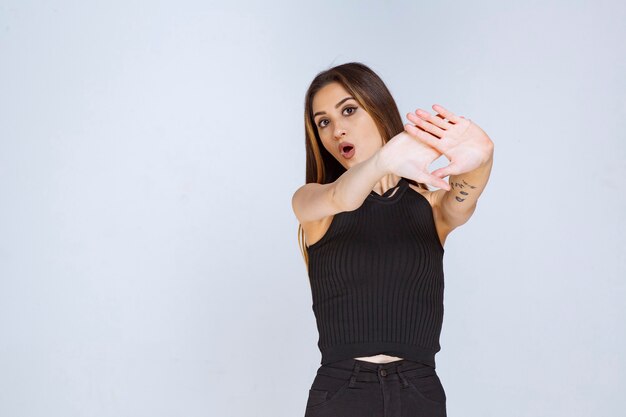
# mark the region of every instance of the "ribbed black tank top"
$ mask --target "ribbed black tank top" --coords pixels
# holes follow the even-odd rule
[[[318,346],[322,354],[321,365],[354,357],[370,356],[382,353],[424,363],[435,368],[435,354],[440,350],[439,339],[443,322],[444,304],[443,248],[438,237],[430,204],[424,196],[412,189],[405,178],[401,178],[398,184],[381,195],[372,191],[358,209],[335,214],[327,232],[321,239],[308,247],[310,281],[312,293],[312,305],[319,334]]]

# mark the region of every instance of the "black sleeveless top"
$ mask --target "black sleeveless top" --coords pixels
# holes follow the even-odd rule
[[[425,197],[411,188],[406,178],[401,178],[397,186],[388,190],[382,196],[372,191],[358,209],[335,214],[327,232],[321,239],[308,247],[310,281],[312,293],[312,305],[319,334],[318,346],[322,354],[321,365],[356,357],[386,354],[424,363],[435,368],[435,355],[440,349],[439,340],[443,319],[444,278],[443,261],[444,250],[437,234],[431,206]]]

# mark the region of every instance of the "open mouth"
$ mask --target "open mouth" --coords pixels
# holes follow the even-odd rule
[[[355,153],[355,149],[354,145],[351,144],[346,142],[344,142],[339,145],[341,155],[345,158],[349,159],[353,157]]]

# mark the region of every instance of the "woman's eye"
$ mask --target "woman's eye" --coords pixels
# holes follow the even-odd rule
[[[347,114],[349,115],[353,114],[356,111],[357,107],[347,107],[343,110],[345,114],[346,110],[352,110]],[[328,124],[324,124],[322,123],[329,120],[326,119],[321,119],[318,123],[318,127],[323,128]]]
[[[344,112],[349,109],[353,110],[348,114],[350,114],[354,113],[355,110],[356,112],[356,107],[346,107],[344,110]]]

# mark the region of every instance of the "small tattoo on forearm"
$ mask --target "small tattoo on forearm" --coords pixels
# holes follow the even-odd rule
[[[455,196],[455,199],[459,202],[463,202],[469,195],[469,193],[465,191],[460,190],[466,187],[473,189],[478,188],[468,183],[464,180],[461,180],[462,182],[463,183],[455,182],[450,183],[451,188],[452,190],[457,189],[459,189],[459,195],[460,194],[466,198],[462,198],[458,196]]]
[[[464,184],[473,189],[478,188],[475,186],[473,186],[469,184],[464,180],[462,180]]]

